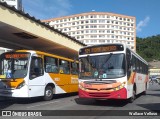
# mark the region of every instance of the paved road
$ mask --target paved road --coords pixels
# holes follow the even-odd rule
[[[137,114],[141,114],[141,110],[142,111],[143,115],[145,111],[152,112],[155,114],[159,111],[160,111],[160,85],[156,84],[152,84],[154,85],[150,85],[150,87],[148,91],[147,90],[147,95],[142,95],[138,96],[136,100],[132,103],[127,103],[126,101],[118,100],[104,100],[98,101],[98,102],[92,99],[79,99],[77,95],[76,94],[68,95],[56,95],[54,99],[50,101],[44,101],[39,98],[29,99],[11,99],[3,101],[0,101],[0,109],[7,110],[36,110],[34,111],[43,110],[63,110],[58,112],[58,116],[50,116],[45,118],[49,119],[48,118],[54,119],[52,118],[61,118],[70,119],[74,118],[79,119],[77,118],[84,119],[107,119],[105,118],[114,119],[120,117],[118,116],[112,116],[115,114],[120,115],[124,115],[126,112],[126,110],[128,110],[132,113]],[[159,117],[157,116],[124,116],[120,118],[127,119],[138,119],[138,118],[142,119],[146,118],[153,119],[159,119]],[[70,111],[66,114],[74,115],[79,110],[83,110],[81,111],[78,112],[80,113],[84,115],[85,116],[61,116],[65,114],[64,110],[76,110],[77,111]],[[111,114],[113,115],[111,116],[102,116],[106,114],[106,113]],[[31,119],[35,117],[23,117],[25,118],[29,118]],[[55,111],[53,111],[52,114],[57,112]],[[11,117],[13,118],[17,119],[17,117]],[[91,116],[86,116],[86,114],[90,115]],[[127,115],[129,112],[127,111],[127,112]],[[155,111],[152,110],[157,110]],[[41,118],[43,117],[38,117]]]

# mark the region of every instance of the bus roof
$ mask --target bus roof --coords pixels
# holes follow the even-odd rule
[[[23,52],[36,53],[42,55],[44,55],[57,58],[70,61],[74,61],[74,59],[72,59],[61,56],[53,54],[40,51],[34,50],[17,50],[13,51],[9,51],[12,52]],[[10,52],[6,52],[4,53],[8,53]]]

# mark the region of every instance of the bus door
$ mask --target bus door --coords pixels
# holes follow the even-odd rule
[[[32,56],[31,59],[30,67],[29,76],[29,97],[40,96],[44,95],[45,83],[44,72],[43,65],[43,61],[42,57],[38,56],[34,55],[36,56]]]

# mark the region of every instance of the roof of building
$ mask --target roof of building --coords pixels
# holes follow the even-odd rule
[[[55,29],[55,28],[50,26],[43,22],[42,23],[40,19],[36,19],[35,17],[31,16],[27,13],[22,12],[24,11],[18,10],[14,7],[9,6],[6,2],[1,2],[0,0],[0,5],[4,6],[5,7],[21,15],[28,18],[28,19],[32,19],[31,20],[36,22],[37,23],[38,23],[54,31],[55,32],[56,32],[70,39],[79,44],[83,46],[87,46],[85,44],[77,40],[73,37],[69,36],[65,33],[62,32],[57,29]]]
[[[96,14],[100,15],[104,15],[108,14],[106,15],[117,16],[122,17],[135,19],[135,17],[134,16],[130,16],[119,14],[107,12],[98,12],[92,11],[94,12],[89,12],[77,14],[66,16],[61,17],[57,18],[53,18],[45,20],[41,20],[44,22],[47,22],[55,20],[59,20],[62,19],[75,17],[79,16],[90,15],[98,15]]]

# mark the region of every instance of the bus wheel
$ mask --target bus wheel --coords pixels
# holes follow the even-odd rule
[[[53,88],[51,86],[47,86],[45,89],[44,96],[44,100],[47,101],[51,100],[53,97]]]
[[[133,91],[132,97],[130,97],[128,101],[130,102],[128,103],[131,103],[135,100],[136,96],[136,92],[134,88]]]

